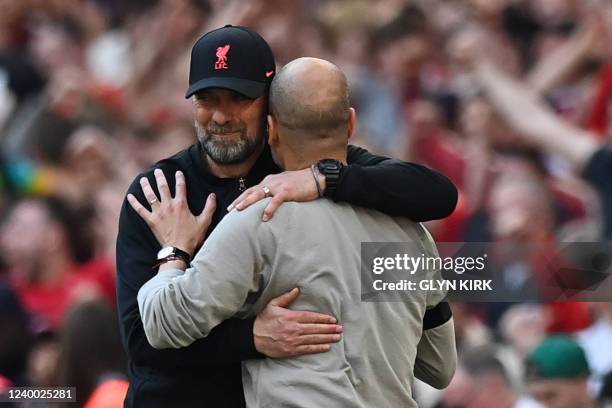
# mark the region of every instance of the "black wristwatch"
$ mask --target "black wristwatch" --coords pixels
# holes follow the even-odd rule
[[[322,159],[317,164],[317,168],[319,172],[325,176],[326,188],[325,186],[324,196],[329,197],[333,196],[338,186],[342,170],[344,166],[340,161],[333,159]]]

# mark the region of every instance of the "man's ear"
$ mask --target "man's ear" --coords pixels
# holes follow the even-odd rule
[[[355,109],[351,107],[349,110],[350,111],[348,125],[348,138],[350,141],[350,139],[353,135],[356,128],[356,114]]]
[[[278,142],[278,124],[277,120],[271,115],[269,114],[267,115],[268,131],[268,141],[270,145],[276,145]]]

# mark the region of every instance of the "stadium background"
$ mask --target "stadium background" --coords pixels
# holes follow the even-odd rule
[[[80,405],[107,379],[120,379],[126,368],[114,310],[114,251],[119,209],[129,182],[140,170],[194,142],[191,102],[185,99],[190,45],[205,31],[229,23],[254,27],[272,45],[279,67],[297,56],[315,56],[331,60],[347,73],[359,122],[354,142],[378,153],[426,164],[448,175],[460,189],[459,206],[450,218],[427,225],[439,241],[537,242],[600,241],[611,237],[604,223],[612,207],[571,159],[539,142],[538,134],[562,127],[574,138],[590,138],[602,146],[609,142],[612,88],[612,1],[569,0],[401,0],[362,1],[214,0],[0,0],[0,294],[0,389],[12,385],[77,386]],[[591,369],[591,393],[606,393],[606,375],[612,368],[612,306],[604,303],[523,304],[458,304],[454,304],[460,365],[453,384],[441,393],[418,384],[416,394],[421,406],[457,407],[500,406],[500,395],[525,396],[523,360],[546,336],[562,333],[576,339],[585,350]],[[473,73],[482,58],[495,67],[492,76],[516,78],[515,92],[533,104],[534,116],[525,120],[520,103],[502,108],[487,96],[489,90]],[[538,128],[538,118],[546,118],[548,127]],[[123,388],[102,393],[110,398]],[[518,265],[527,271],[534,265]]]

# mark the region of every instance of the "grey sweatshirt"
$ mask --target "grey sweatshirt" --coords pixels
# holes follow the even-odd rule
[[[414,255],[438,256],[435,245],[428,232],[420,225],[403,218],[394,218],[376,211],[322,199],[305,203],[283,203],[271,221],[261,222],[261,215],[269,200],[263,200],[243,211],[229,213],[209,237],[187,271],[175,269],[162,271],[139,290],[138,301],[145,332],[152,346],[158,348],[181,348],[206,335],[220,322],[237,314],[244,316],[256,314],[272,299],[296,287],[301,288],[301,294],[291,309],[308,310],[334,315],[344,327],[343,339],[328,352],[285,359],[263,359],[243,361],[243,380],[247,407],[417,407],[411,392],[415,368],[426,379],[450,378],[454,371],[456,358],[452,320],[423,334],[422,321],[426,309],[437,305],[445,295],[443,291],[413,292],[411,302],[361,302],[361,242],[410,242],[418,244],[420,251]]]

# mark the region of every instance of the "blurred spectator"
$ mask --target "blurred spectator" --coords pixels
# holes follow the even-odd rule
[[[589,394],[588,381],[590,370],[584,351],[575,341],[568,337],[554,336],[543,341],[531,354],[527,360],[527,378],[530,392],[536,400],[548,408],[596,407],[596,400]]]
[[[608,408],[612,407],[612,371],[604,377],[602,388],[599,397],[599,402],[602,408]]]
[[[537,408],[541,406],[527,397],[522,397],[520,386],[517,382],[516,375],[512,376],[509,369],[503,363],[501,350],[496,350],[489,346],[473,348],[462,358],[459,371],[451,384],[444,392],[444,396],[440,408],[486,408],[495,406],[501,408]]]
[[[0,338],[0,394],[4,394],[3,390],[10,386],[22,386],[27,384],[26,371],[27,357],[32,341],[32,335],[27,315],[15,293],[9,286],[4,283],[0,283],[0,332],[5,333]]]
[[[585,329],[577,333],[577,339],[581,346],[585,352],[595,380],[601,381],[604,376],[612,371],[612,348],[607,346],[612,338],[612,303],[595,302],[590,304],[591,311],[594,316],[594,321],[592,325]]]
[[[76,387],[76,395],[77,403],[66,403],[66,407],[71,406],[90,408],[118,407],[122,406],[128,386],[125,373],[126,367],[126,359],[117,330],[118,323],[115,311],[109,304],[94,300],[75,305],[67,315],[62,328],[62,333],[60,337],[59,385]]]
[[[57,375],[56,371],[58,366],[60,350],[59,345],[59,341],[55,332],[51,331],[41,331],[35,337],[28,355],[27,372],[28,386],[50,387],[56,385],[57,379]]]
[[[492,336],[489,327],[483,323],[482,318],[467,305],[460,303],[453,303],[452,307],[455,326],[456,338],[458,350],[463,351],[476,347],[485,345],[492,341]]]
[[[517,354],[522,359],[529,355],[541,342],[546,337],[547,329],[551,317],[548,309],[542,305],[532,304],[518,304],[510,307],[504,314],[500,323],[501,335],[504,340]]]
[[[79,298],[97,296],[105,297],[110,303],[114,303],[114,282],[109,264],[103,259],[93,259],[93,246],[87,222],[62,201],[54,198],[30,199],[19,202],[12,210],[2,228],[0,236],[0,245],[6,255],[6,260],[10,273],[10,281],[16,290],[27,311],[34,316],[36,329],[57,328],[69,306]]]
[[[394,19],[371,33],[367,50],[367,58],[364,62],[366,69],[357,72],[351,84],[351,93],[356,108],[359,112],[359,126],[377,146],[389,151],[401,145],[401,136],[404,127],[402,105],[413,101],[423,93],[422,70],[431,50],[431,46],[426,19],[422,12],[416,7],[409,5],[403,8]]]

